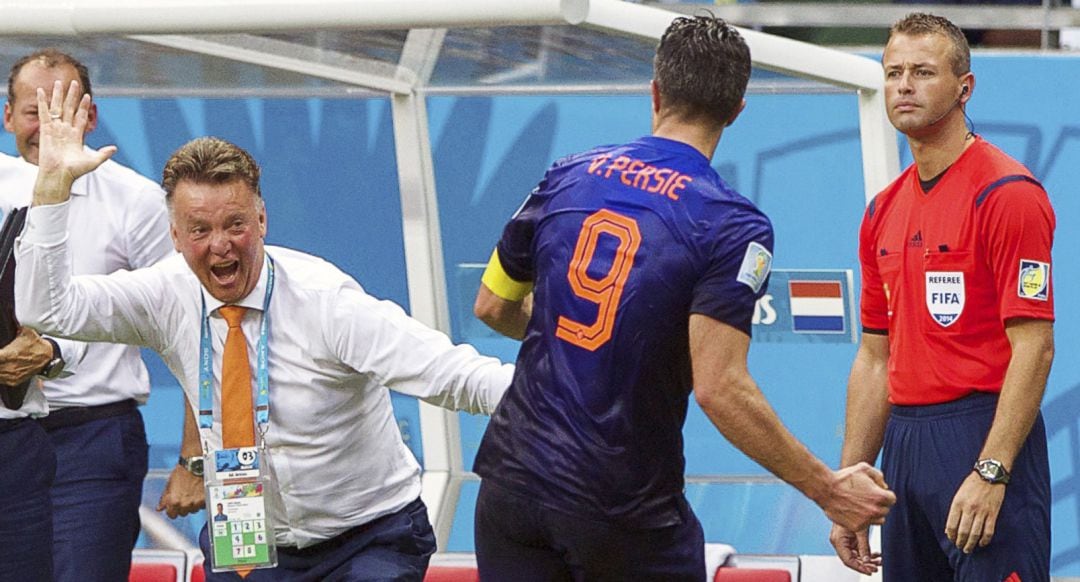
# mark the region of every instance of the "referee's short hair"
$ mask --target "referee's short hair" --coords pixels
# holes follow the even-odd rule
[[[953,74],[960,76],[970,72],[971,57],[969,44],[966,37],[959,27],[944,17],[923,13],[911,13],[895,23],[890,29],[890,39],[897,34],[916,36],[939,34],[948,40],[953,48],[951,57]]]

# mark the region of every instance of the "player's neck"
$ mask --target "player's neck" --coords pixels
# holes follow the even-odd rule
[[[907,135],[910,148],[920,179],[928,180],[938,175],[953,164],[975,140],[974,135],[969,132],[965,123],[951,125],[941,131],[919,135]]]
[[[711,160],[722,134],[722,129],[711,129],[699,124],[687,123],[669,119],[659,118],[653,128],[652,135],[685,143],[693,147],[703,154],[707,159]]]

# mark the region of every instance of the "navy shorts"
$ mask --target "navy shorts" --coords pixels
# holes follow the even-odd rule
[[[961,483],[971,474],[993,421],[998,399],[996,394],[977,393],[953,402],[923,406],[894,406],[886,428],[882,465],[885,478],[897,496],[897,502],[886,519],[882,532],[883,575],[886,582],[922,580],[965,582],[991,582],[1019,580],[1026,582],[1049,582],[1050,546],[1050,479],[1045,428],[1040,414],[1014,463],[992,542],[966,555],[945,537],[945,527],[952,500]]]
[[[680,496],[677,502],[681,522],[667,527],[642,529],[604,522],[552,510],[531,499],[484,480],[478,496],[474,521],[478,570],[482,582],[548,582],[569,581],[702,582],[706,580],[703,529],[685,499]]]

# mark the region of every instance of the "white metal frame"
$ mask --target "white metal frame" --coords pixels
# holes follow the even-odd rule
[[[312,75],[391,94],[411,315],[428,325],[449,333],[450,325],[436,191],[425,98],[427,85],[448,27],[580,24],[657,41],[677,13],[618,0],[301,0],[85,0],[37,0],[6,8],[0,26],[0,36],[118,34],[158,45]],[[857,91],[866,202],[899,172],[899,152],[894,132],[885,115],[881,66],[870,59],[742,28],[756,66]],[[425,467],[423,496],[433,516],[440,547],[445,548],[461,482],[464,477],[457,414],[421,403],[420,414]],[[398,66],[245,34],[254,32],[384,28],[410,29]],[[206,38],[205,33],[230,33]]]
[[[864,189],[867,202],[899,173],[899,152],[895,132],[885,114],[883,91],[883,75],[879,64],[867,58],[815,45],[740,28],[740,32],[750,48],[754,66],[793,76],[810,79],[857,91],[859,96],[860,131],[863,163]],[[651,7],[614,0],[591,0],[586,25],[657,40],[677,14]]]
[[[68,36],[98,34],[108,35],[270,32],[312,30],[404,29],[421,28],[556,24],[578,24],[587,12],[588,0],[353,0],[140,0],[35,0],[14,2],[15,6],[4,6],[4,17],[0,22],[0,35],[61,35]]]

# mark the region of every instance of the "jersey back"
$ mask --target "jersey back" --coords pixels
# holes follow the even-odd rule
[[[754,205],[723,182],[700,152],[685,143],[649,136],[621,146],[599,148],[557,161],[507,226],[497,248],[499,263],[512,280],[533,282],[534,304],[512,385],[492,419],[478,453],[475,469],[480,475],[559,510],[642,527],[658,527],[678,522],[675,498],[682,493],[684,467],[682,430],[692,385],[687,326],[691,312],[709,316],[749,334],[755,301],[763,294],[771,264],[773,237],[770,222]]]

